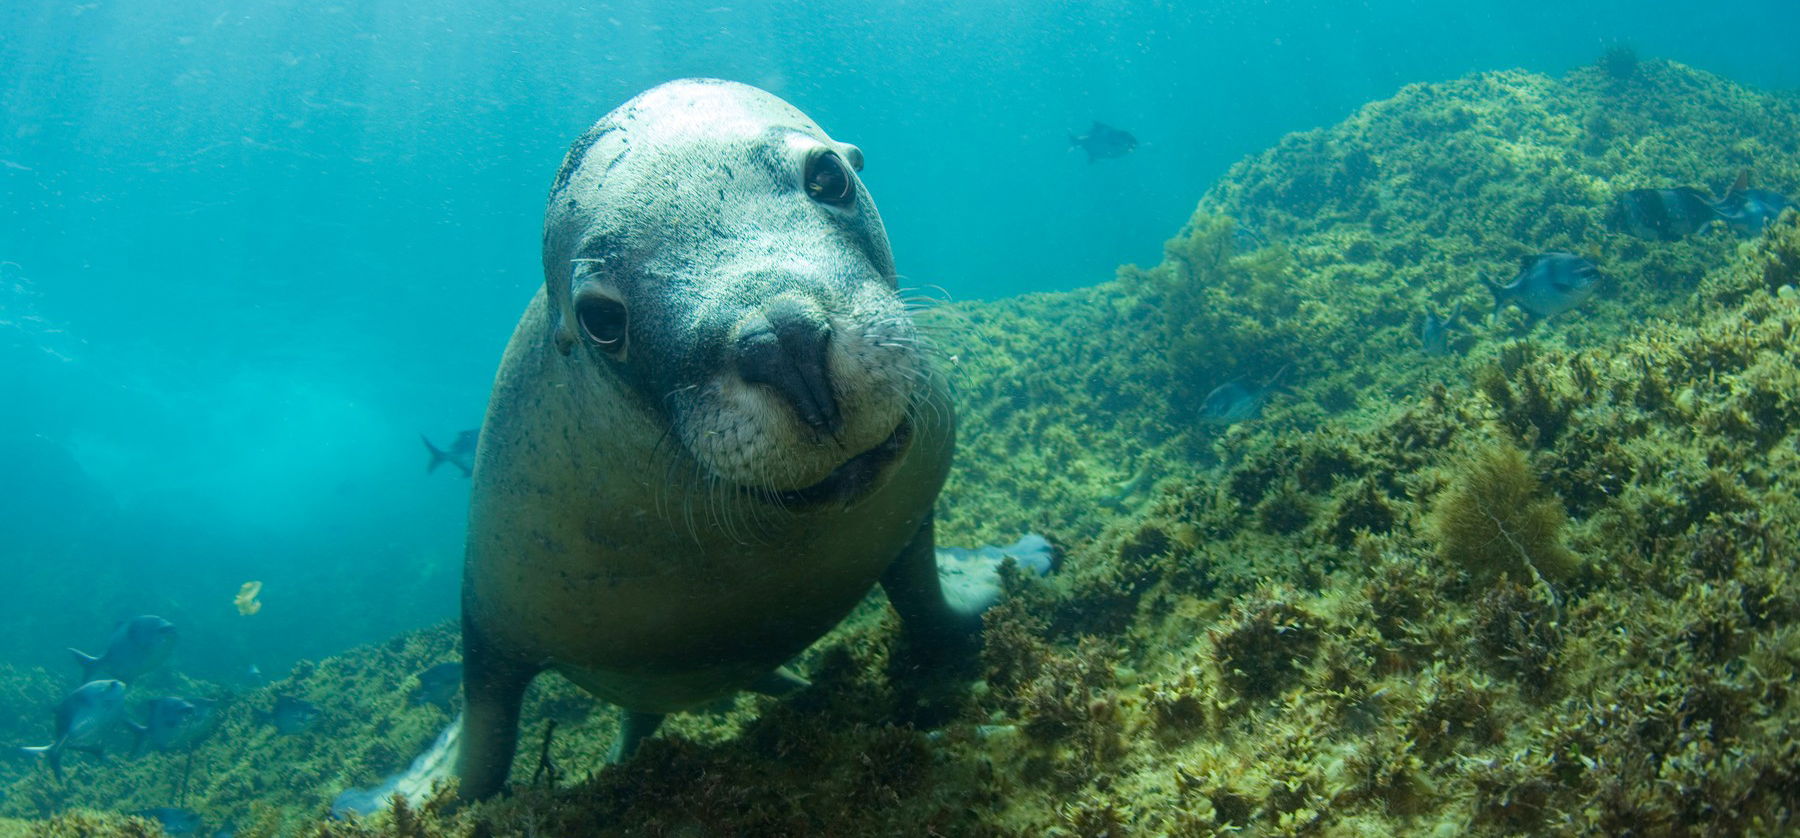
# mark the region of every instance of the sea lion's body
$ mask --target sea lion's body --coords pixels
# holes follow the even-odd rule
[[[762,532],[733,535],[708,519],[709,492],[675,446],[656,444],[664,432],[650,415],[582,402],[578,365],[531,334],[543,330],[543,298],[532,303],[505,358],[480,449],[470,524],[465,610],[488,644],[529,653],[606,701],[639,711],[666,713],[693,707],[743,687],[784,663],[841,620],[919,529],[948,467],[950,428],[939,423],[928,438],[915,438],[910,455],[884,486],[855,506],[803,510],[762,522]],[[601,446],[574,443],[601,435],[634,440],[639,444]]]
[[[689,80],[656,87],[609,114],[572,147],[552,190],[545,223],[545,284],[521,319],[501,363],[475,460],[464,584],[465,686],[469,700],[458,767],[464,796],[483,797],[503,785],[513,753],[520,696],[532,677],[549,668],[629,712],[626,749],[661,717],[746,688],[779,691],[779,667],[841,620],[879,578],[912,635],[940,640],[969,632],[977,609],[950,607],[937,586],[929,512],[950,463],[954,422],[941,381],[926,362],[910,319],[894,294],[892,260],[875,207],[845,166],[860,167],[860,151],[832,140],[786,102],[741,84]]]

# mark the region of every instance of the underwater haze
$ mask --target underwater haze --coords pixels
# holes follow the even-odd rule
[[[862,177],[882,212],[904,286],[934,298],[986,304],[1036,292],[1076,292],[1165,259],[1164,245],[1232,166],[1296,133],[1331,126],[1407,87],[1502,69],[1560,77],[1616,49],[1681,64],[1774,97],[1800,90],[1800,3],[1783,0],[1714,3],[1370,0],[1366,2],[733,2],[516,3],[497,0],[228,0],[48,2],[11,0],[0,7],[0,599],[0,674],[38,668],[75,678],[68,646],[98,654],[121,619],[160,614],[181,632],[169,668],[189,678],[253,688],[295,666],[456,616],[469,483],[453,464],[432,469],[421,435],[442,449],[481,422],[501,350],[542,277],[540,242],[545,195],[568,144],[614,106],[661,81],[698,75],[746,82],[783,97],[868,158]],[[1245,353],[1243,367],[1169,385],[1209,434],[1251,418],[1289,381],[1313,376],[1272,351]],[[1720,195],[1744,160],[1734,159],[1636,186],[1691,185]],[[1314,208],[1277,205],[1261,230],[1272,236]],[[1455,355],[1456,335],[1426,334],[1426,348]],[[48,720],[47,707],[2,706],[0,714]],[[248,582],[261,582],[258,610],[233,601]],[[1104,146],[1091,135],[1108,125],[1134,141]],[[1111,482],[1147,492],[1129,469]]]

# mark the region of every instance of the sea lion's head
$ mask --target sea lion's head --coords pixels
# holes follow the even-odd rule
[[[893,259],[877,209],[857,175],[864,161],[856,146],[834,141],[806,116],[772,94],[737,83],[685,79],[652,88],[607,115],[571,146],[552,188],[545,220],[544,267],[559,348],[660,415],[670,433],[708,476],[791,505],[852,498],[868,490],[904,453],[912,431],[908,417],[927,373],[914,324],[896,293]]]

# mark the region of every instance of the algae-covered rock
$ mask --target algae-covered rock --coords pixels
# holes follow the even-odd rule
[[[1512,445],[1501,442],[1482,445],[1462,457],[1452,482],[1438,502],[1431,523],[1443,557],[1486,584],[1507,575],[1517,582],[1562,581],[1570,576],[1578,563],[1562,542],[1562,530],[1567,518],[1558,500],[1545,494],[1525,455]]]

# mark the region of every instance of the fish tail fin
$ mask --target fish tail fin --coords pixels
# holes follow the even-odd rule
[[[1283,364],[1264,386],[1265,395],[1279,392],[1286,393],[1291,391],[1282,380],[1292,365],[1291,362]]]
[[[1747,189],[1749,185],[1750,172],[1748,168],[1743,168],[1731,186],[1722,197],[1728,197],[1733,194],[1740,193]]]
[[[142,754],[147,743],[149,728],[145,725],[139,724],[128,719],[124,722],[132,732],[134,739],[130,756],[135,759]]]
[[[1498,283],[1481,276],[1480,281],[1491,293],[1494,299],[1494,305],[1491,316],[1497,316],[1506,308],[1507,300],[1504,287]]]
[[[57,747],[61,743],[42,746],[20,746],[20,751],[31,754],[42,755],[51,768],[54,776],[58,782],[62,781],[63,777],[60,765],[60,758],[61,748]]]
[[[436,468],[447,462],[455,463],[447,453],[433,444],[424,434],[419,437],[431,456],[427,466],[427,474],[435,472]]]
[[[82,670],[84,683],[89,680],[94,667],[101,658],[86,653],[69,646],[69,651],[77,664]]]

